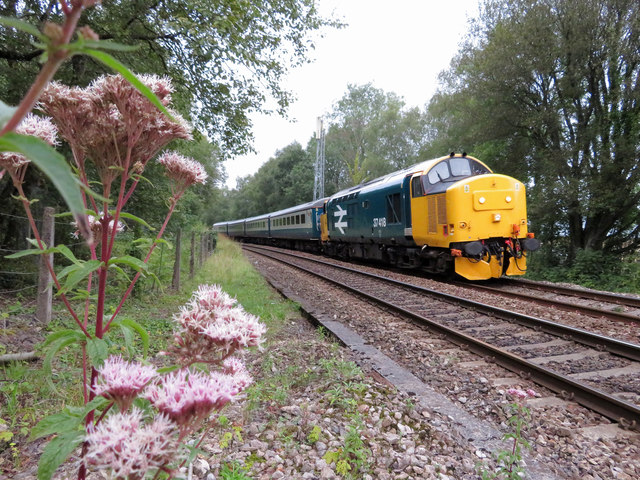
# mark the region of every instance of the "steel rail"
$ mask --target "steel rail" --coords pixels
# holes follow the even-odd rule
[[[373,295],[361,291],[344,283],[295,264],[290,263],[273,255],[283,255],[326,265],[341,270],[346,270],[358,274],[398,285],[428,292],[432,291],[387,278],[322,261],[297,256],[289,253],[269,251],[261,248],[247,248],[247,250],[268,257],[317,277],[416,320],[445,335],[458,345],[484,357],[511,371],[524,376],[564,397],[569,397],[574,401],[626,427],[640,429],[640,407],[625,401],[524,359],[512,353],[494,346],[470,336],[458,330],[444,325]],[[494,308],[480,303],[457,298],[450,295],[434,292],[438,295],[473,308],[476,306]],[[514,313],[503,310],[507,313]]]
[[[631,297],[619,294],[604,292],[598,292],[557,285],[550,285],[526,279],[502,279],[505,285],[511,284],[518,287],[527,286],[534,289],[560,294],[575,296],[587,299],[607,302],[630,307],[640,308],[640,298]]]
[[[549,299],[519,292],[513,292],[490,286],[461,282],[453,281],[448,283],[463,288],[468,288],[487,292],[508,297],[517,297],[543,305],[555,306],[566,311],[580,312],[600,317],[604,317],[613,320],[631,322],[640,324],[640,317],[624,312],[618,312],[589,306],[585,306],[553,299]]]
[[[640,361],[640,345],[597,334],[581,329],[534,317],[467,299],[462,298],[446,293],[384,277],[322,260],[299,256],[287,251],[275,251],[263,247],[251,245],[251,248],[256,248],[328,266],[361,275],[379,279],[386,282],[417,291],[448,301],[454,304],[460,304],[481,312],[487,314],[550,334],[562,337],[568,337],[577,342],[602,351],[606,351],[635,361]]]

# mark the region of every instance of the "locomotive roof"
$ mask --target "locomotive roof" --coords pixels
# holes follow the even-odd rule
[[[402,183],[403,179],[408,175],[429,170],[435,164],[443,160],[456,157],[461,158],[469,158],[477,161],[476,158],[466,155],[455,154],[457,155],[449,155],[424,161],[406,168],[377,178],[355,186],[337,192],[329,198],[331,199],[358,192],[366,192],[378,188],[384,184],[388,184],[392,185],[398,183]]]

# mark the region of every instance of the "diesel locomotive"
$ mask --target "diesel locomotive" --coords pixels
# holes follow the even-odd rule
[[[483,280],[503,276],[521,275],[525,273],[528,253],[537,250],[541,244],[528,229],[524,184],[513,178],[494,173],[481,161],[465,154],[451,154],[447,156],[422,162],[416,165],[341,191],[329,197],[286,209],[250,218],[214,224],[214,229],[238,240],[318,252],[346,259],[378,260],[399,267],[418,268],[431,273],[455,273],[469,280]]]

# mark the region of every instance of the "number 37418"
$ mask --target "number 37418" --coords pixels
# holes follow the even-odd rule
[[[386,217],[382,217],[378,218],[374,218],[373,221],[373,227],[375,228],[382,227],[386,227]]]

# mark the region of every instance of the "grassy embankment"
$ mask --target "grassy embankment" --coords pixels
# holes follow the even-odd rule
[[[149,294],[130,299],[120,316],[133,319],[146,329],[150,338],[148,358],[153,362],[158,352],[162,351],[170,340],[173,329],[172,317],[188,300],[198,285],[205,283],[218,283],[249,312],[259,316],[268,328],[265,352],[252,352],[248,357],[257,382],[248,390],[244,415],[246,420],[266,405],[285,405],[291,389],[304,386],[324,375],[354,381],[363,375],[353,363],[343,361],[336,356],[338,348],[330,342],[325,342],[323,368],[308,368],[308,349],[303,338],[283,339],[280,333],[292,318],[300,318],[295,304],[278,296],[255,270],[242,254],[238,245],[222,237],[214,253],[192,279],[185,282],[179,292],[168,289],[161,293]],[[28,436],[31,429],[41,418],[61,410],[65,405],[78,405],[82,402],[80,393],[81,363],[80,348],[71,346],[54,359],[53,375],[50,381],[41,369],[41,363],[17,363],[0,367],[0,472],[9,473],[23,470],[36,460],[37,446],[28,442]],[[129,358],[142,356],[142,347],[139,341],[127,348],[123,337],[116,335],[110,347],[110,353],[121,353]],[[62,309],[57,309],[53,320],[47,329],[49,333],[73,326]],[[318,341],[324,342],[320,335],[313,339],[316,349]],[[348,391],[339,396],[349,405],[347,400]]]

